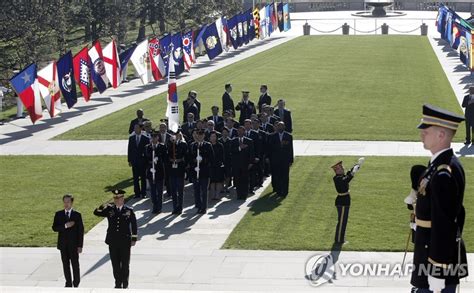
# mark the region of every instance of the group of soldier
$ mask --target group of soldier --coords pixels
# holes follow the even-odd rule
[[[163,193],[165,189],[167,195],[172,198],[173,206],[172,213],[178,215],[182,213],[184,188],[186,180],[193,185],[194,203],[197,213],[205,215],[208,205],[208,193],[212,200],[219,200],[223,194],[230,194],[231,187],[235,187],[237,199],[244,200],[263,184],[265,177],[272,175],[272,189],[278,196],[285,197],[288,193],[289,169],[293,161],[292,119],[290,111],[285,108],[285,101],[281,98],[277,103],[277,109],[271,106],[272,98],[267,92],[267,85],[260,86],[261,94],[257,105],[249,99],[250,93],[246,90],[242,91],[242,100],[235,105],[231,95],[232,85],[226,83],[222,101],[222,113],[217,105],[212,106],[210,115],[206,118],[201,118],[201,104],[197,97],[197,91],[190,91],[186,100],[183,101],[183,122],[176,133],[169,130],[166,119],[161,119],[158,127],[154,129],[151,121],[146,118],[142,109],[137,110],[137,118],[129,123],[128,162],[132,169],[135,197],[140,198],[149,195],[153,204],[152,212],[158,214],[162,212]],[[240,112],[238,120],[234,117]]]

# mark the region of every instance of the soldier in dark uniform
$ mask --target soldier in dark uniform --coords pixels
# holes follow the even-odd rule
[[[464,96],[463,102],[462,103],[462,107],[465,108],[465,118],[466,132],[466,136],[465,145],[474,144],[474,86],[471,86],[468,95]]]
[[[235,116],[235,112],[234,102],[230,94],[232,91],[232,85],[230,84],[226,84],[225,87],[225,91],[222,97],[222,109],[223,113],[226,112],[230,112],[231,117],[233,117]]]
[[[210,170],[213,154],[212,148],[209,142],[204,141],[204,131],[198,129],[197,134],[197,141],[193,143],[190,148],[188,160],[190,166],[191,176],[193,184],[195,201],[195,205],[199,214],[204,214],[207,212],[208,200],[208,193]]]
[[[183,205],[184,181],[186,163],[185,159],[186,159],[188,150],[188,146],[182,137],[182,133],[178,130],[178,131],[174,137],[172,137],[168,144],[168,154],[167,171],[169,178],[172,201],[173,201],[173,214],[178,215],[182,213]]]
[[[417,195],[418,184],[422,175],[425,171],[427,167],[420,165],[413,165],[410,172],[411,184],[411,189],[410,194],[403,200],[407,205],[407,209],[411,211],[410,218],[410,228],[412,232],[411,239],[414,244],[415,232],[416,228],[415,217],[416,195]]]
[[[129,267],[131,246],[134,246],[137,240],[137,221],[133,210],[131,207],[124,205],[124,197],[125,191],[121,190],[112,190],[114,202],[113,204],[109,203],[104,204],[94,210],[94,215],[102,217],[107,217],[108,221],[108,228],[105,243],[109,245],[109,249],[110,257],[113,269],[113,273],[115,280],[115,288],[128,288],[129,282]]]
[[[466,251],[461,237],[464,225],[465,213],[463,202],[465,183],[465,174],[462,166],[451,148],[451,142],[460,123],[464,120],[463,116],[426,104],[423,107],[423,117],[418,127],[421,133],[421,139],[425,148],[431,152],[432,156],[428,166],[419,184],[415,210],[416,218],[416,226],[414,256],[413,262],[414,268],[412,273],[411,284],[420,292],[440,291],[445,292],[455,292],[459,279],[467,276],[467,270]]]
[[[258,105],[259,113],[262,113],[263,109],[263,107],[262,107],[264,104],[269,105],[271,105],[272,100],[271,96],[267,94],[268,89],[267,85],[261,85],[260,90],[260,94],[261,94],[259,98]]]
[[[276,127],[277,131],[268,136],[268,147],[272,176],[272,183],[273,191],[277,193],[278,196],[285,197],[287,196],[289,187],[289,171],[294,159],[293,156],[293,140],[292,135],[285,131],[284,132],[285,126],[282,121],[276,123]]]
[[[341,161],[340,161],[331,167],[335,172],[336,174],[333,178],[336,190],[338,194],[335,201],[335,205],[337,209],[338,215],[338,220],[336,228],[335,239],[335,243],[341,245],[345,243],[345,234],[348,218],[350,205],[351,201],[349,187],[349,183],[353,178],[355,174],[359,169],[364,159],[360,159],[358,164],[355,165],[351,170],[344,174],[345,171]]]
[[[256,112],[255,104],[251,101],[249,99],[249,91],[244,90],[242,93],[243,94],[242,101],[238,103],[236,107],[235,106],[235,110],[240,111],[240,115],[239,120],[240,125],[243,125],[244,121],[251,118],[251,114],[255,114]]]
[[[60,250],[64,274],[66,282],[65,287],[78,287],[80,282],[80,277],[79,254],[82,253],[84,232],[84,228],[81,214],[72,208],[74,197],[67,193],[63,198],[64,209],[57,211],[55,215],[52,227],[53,231],[58,232],[57,250]],[[73,280],[71,276],[71,267],[72,265],[73,277]]]
[[[238,136],[232,140],[231,149],[232,172],[233,174],[234,184],[236,187],[237,199],[242,200],[246,200],[249,190],[249,170],[251,169],[254,159],[254,152],[253,141],[249,138],[244,136],[245,132],[244,126],[239,126],[238,131]]]
[[[153,204],[153,208],[152,213],[157,214],[161,213],[162,209],[163,193],[163,189],[165,174],[165,165],[166,155],[167,151],[165,145],[159,142],[160,133],[155,131],[152,134],[152,141],[145,148],[145,154],[147,162],[147,169],[146,167],[147,178],[150,182],[151,194],[151,199]]]

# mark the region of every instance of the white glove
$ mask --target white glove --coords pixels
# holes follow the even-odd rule
[[[351,171],[352,175],[354,175],[360,168],[360,167],[358,164],[354,166]]]
[[[429,289],[434,292],[441,292],[441,290],[445,288],[445,279],[441,279],[433,277],[430,275],[428,275],[428,277]]]
[[[416,223],[409,222],[411,223],[408,225],[410,225],[410,229],[414,230],[415,232],[416,230]]]

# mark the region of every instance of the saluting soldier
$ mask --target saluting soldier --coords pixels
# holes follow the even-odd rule
[[[104,204],[94,210],[94,215],[102,217],[107,217],[108,221],[108,226],[105,243],[109,245],[109,249],[110,257],[113,269],[113,273],[115,280],[115,288],[128,288],[129,282],[129,269],[131,246],[134,246],[137,240],[137,222],[134,212],[132,208],[124,204],[124,197],[125,191],[121,190],[112,190],[114,204],[108,203]]]
[[[235,109],[238,111],[240,111],[240,115],[239,120],[240,125],[243,125],[244,121],[251,118],[251,114],[255,114],[256,112],[255,104],[251,101],[249,99],[249,91],[245,90],[241,92],[243,96],[241,102],[238,103]]]
[[[463,167],[451,149],[451,142],[460,123],[464,120],[463,116],[426,104],[423,107],[423,117],[418,127],[421,133],[421,139],[425,148],[431,152],[432,156],[419,184],[415,210],[416,218],[415,246],[414,251],[414,269],[412,273],[411,283],[414,287],[418,288],[416,292],[429,292],[428,290],[436,292],[455,292],[459,279],[467,276],[467,270],[466,251],[461,238],[464,224],[465,212],[463,205],[465,178]]]
[[[289,187],[289,171],[294,159],[293,156],[293,140],[292,135],[285,131],[285,124],[280,121],[276,123],[276,132],[272,133],[268,138],[268,143],[269,147],[268,149],[272,175],[271,180],[273,191],[277,193],[278,196],[285,197],[287,196]]]
[[[160,138],[160,132],[153,131],[152,136],[152,142],[145,147],[145,154],[147,162],[147,166],[146,170],[147,178],[150,183],[151,193],[151,198],[153,206],[152,213],[157,214],[161,213],[162,209],[163,193],[163,187],[165,179],[165,166],[164,166],[166,155],[167,150],[165,145],[159,142]]]
[[[183,207],[184,182],[186,162],[185,160],[187,155],[188,149],[187,143],[183,139],[182,134],[179,129],[175,136],[172,136],[169,142],[168,146],[167,167],[169,179],[171,195],[173,204],[173,214],[178,215],[182,213]]]
[[[351,201],[349,186],[350,181],[352,180],[355,174],[359,170],[361,162],[363,161],[359,160],[359,164],[357,164],[350,170],[344,175],[345,171],[341,161],[340,161],[331,167],[335,172],[336,175],[333,178],[336,190],[338,194],[335,201],[335,205],[337,209],[338,215],[338,221],[336,227],[335,239],[335,243],[341,245],[345,243],[345,233],[348,220],[349,212]]]

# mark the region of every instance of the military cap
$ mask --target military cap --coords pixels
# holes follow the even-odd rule
[[[116,189],[112,191],[113,195],[113,198],[119,198],[124,197],[125,192],[126,193],[124,190],[119,189]]]
[[[423,117],[420,124],[418,126],[419,129],[425,129],[431,126],[437,126],[453,130],[457,130],[458,127],[461,122],[464,121],[464,117],[449,111],[427,104],[423,104]]]
[[[195,90],[191,90],[189,93],[190,96],[196,97],[197,96],[197,92]]]
[[[332,169],[336,169],[338,166],[342,165],[343,161],[340,161],[338,162],[332,166],[331,167]]]
[[[248,94],[251,92],[247,90],[242,90],[242,93],[244,94]]]

